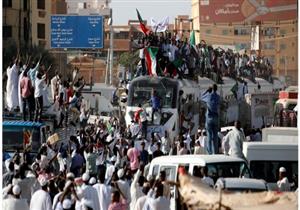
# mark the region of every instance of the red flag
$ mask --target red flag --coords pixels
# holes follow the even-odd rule
[[[145,35],[148,34],[149,30],[148,27],[147,29],[142,18],[138,10],[136,8],[138,19],[139,20],[141,29]]]
[[[27,145],[31,143],[31,135],[30,131],[26,130],[24,131],[23,132],[23,141],[24,145]]]

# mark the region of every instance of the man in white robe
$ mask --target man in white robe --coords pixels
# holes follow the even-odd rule
[[[134,176],[133,182],[131,183],[130,190],[131,198],[130,209],[134,209],[135,206],[138,199],[139,198],[143,196],[144,196],[144,194],[142,190],[143,189],[144,179],[142,178],[140,178],[142,174],[142,171],[139,169]]]
[[[92,186],[97,190],[99,203],[100,207],[100,210],[107,210],[111,201],[111,194],[112,190],[111,186],[105,184],[105,174],[103,173],[99,173],[99,183],[98,183]]]
[[[18,55],[14,63],[14,64],[7,68],[7,77],[6,96],[6,101],[9,111],[11,111],[18,106],[19,106],[18,93],[19,77],[18,73],[19,69],[19,55]]]
[[[59,89],[59,85],[60,77],[57,71],[56,70],[55,75],[51,80],[50,82],[51,86],[51,90],[52,96],[53,101],[55,101],[56,97],[58,94]]]
[[[30,210],[52,210],[52,204],[50,195],[48,192],[48,182],[45,178],[41,178],[40,182],[41,188],[41,189],[35,192],[32,196],[30,204]]]
[[[15,185],[12,190],[13,194],[13,196],[3,200],[2,207],[3,210],[29,210],[28,204],[27,203],[25,199],[20,199],[21,190],[19,186],[17,185]]]
[[[83,192],[83,198],[88,201],[93,205],[92,209],[95,210],[100,210],[98,194],[97,190],[93,187],[89,185],[89,181],[90,177],[89,174],[85,173],[82,175],[82,179],[84,183],[81,188]]]

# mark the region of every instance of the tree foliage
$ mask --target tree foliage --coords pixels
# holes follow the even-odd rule
[[[3,50],[3,71],[5,71],[7,67],[10,63],[17,55],[19,50],[21,60],[26,63],[26,59],[30,56],[32,57],[32,61],[37,62],[41,54],[43,56],[43,60],[42,63],[47,67],[51,64],[53,64],[55,60],[51,53],[42,46],[38,46],[36,45],[29,47],[27,46],[23,43],[21,43],[20,49],[17,48],[17,44],[12,40],[8,42],[6,46]]]
[[[131,69],[132,71],[137,64],[138,64],[139,60],[138,51],[136,52],[125,52],[121,54],[119,60],[119,64],[123,65],[126,69]]]

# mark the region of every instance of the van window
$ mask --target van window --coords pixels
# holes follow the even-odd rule
[[[245,162],[229,162],[221,163],[223,162],[220,162],[216,163],[211,163],[207,164],[208,170],[208,177],[209,175],[213,179],[215,183],[218,178],[222,177],[226,178],[227,177],[244,177],[242,176],[248,177],[250,176],[250,172]]]
[[[162,166],[160,170],[161,171],[165,171],[166,173],[166,179],[169,180],[175,181],[176,175],[176,166]]]
[[[279,172],[278,172],[280,167],[285,167],[287,171],[287,177],[290,183],[291,182],[292,182],[293,175],[298,175],[298,162],[296,161],[251,161],[250,164],[250,169],[254,178],[259,179],[263,179],[267,182],[270,183],[274,183],[278,181]]]
[[[153,168],[152,175],[155,179],[158,174],[159,170],[159,165],[154,165]]]

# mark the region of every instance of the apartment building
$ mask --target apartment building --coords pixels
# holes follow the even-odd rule
[[[50,31],[49,24],[51,12],[51,1],[41,0],[27,0],[19,1],[7,0],[3,0],[3,14],[2,12],[3,20],[3,47],[6,48],[11,42],[15,42],[18,48],[23,44],[28,46],[33,45],[38,45],[43,46],[46,48],[50,47],[49,39],[50,41]]]

